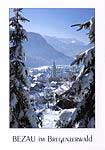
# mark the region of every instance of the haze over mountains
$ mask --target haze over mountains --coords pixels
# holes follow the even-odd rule
[[[37,67],[49,65],[49,66],[52,65],[53,61],[55,61],[57,65],[69,65],[72,61],[74,56],[85,49],[87,49],[87,45],[75,39],[58,38],[54,37],[46,36],[43,37],[43,36],[37,33],[31,32],[29,32],[27,33],[28,41],[24,42],[23,45],[24,48],[26,52],[26,65],[30,67]]]
[[[61,52],[70,57],[75,57],[75,55],[79,54],[79,53],[84,51],[85,50],[91,46],[89,45],[87,45],[83,42],[73,38],[59,38],[47,36],[45,36],[45,38],[49,44],[53,46],[57,51]]]

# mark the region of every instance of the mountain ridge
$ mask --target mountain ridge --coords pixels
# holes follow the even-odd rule
[[[55,61],[57,65],[63,64],[65,65],[69,65],[71,63],[72,59],[71,57],[67,56],[64,54],[56,50],[53,46],[49,44],[43,36],[38,33],[31,32],[27,32],[27,35],[28,41],[23,43],[23,48],[25,49],[26,53],[26,65],[28,66],[35,67],[39,67],[43,65],[52,65],[53,61]]]
[[[86,44],[83,42],[73,38],[60,38],[44,35],[46,36],[44,36],[48,43],[53,46],[56,50],[63,53],[67,56],[71,57],[75,57],[76,54],[77,56],[77,54],[82,52],[87,49],[91,47],[89,44]]]

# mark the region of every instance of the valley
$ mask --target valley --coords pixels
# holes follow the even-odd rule
[[[45,66],[34,68],[29,68],[29,74],[30,90],[30,105],[31,109],[33,109],[38,117],[39,121],[38,124],[39,128],[56,128],[59,123],[59,121],[63,121],[61,115],[63,110],[67,111],[65,112],[71,114],[68,118],[66,115],[66,121],[70,120],[70,116],[71,116],[75,109],[76,108],[72,106],[72,102],[66,108],[66,104],[64,108],[63,108],[59,106],[59,99],[57,99],[58,96],[62,94],[69,89],[72,84],[73,78],[75,78],[76,73],[76,69],[74,73],[74,69],[72,67],[71,69],[69,65],[59,65],[57,67],[53,61],[53,65],[51,66]],[[66,124],[66,122],[63,122],[63,124]],[[65,120],[65,116],[63,119]]]

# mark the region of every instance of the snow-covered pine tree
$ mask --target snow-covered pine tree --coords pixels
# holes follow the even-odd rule
[[[25,61],[25,53],[23,49],[22,42],[25,40],[27,40],[26,33],[26,32],[21,24],[21,22],[30,21],[28,20],[22,16],[21,17],[22,9],[23,8],[15,8],[14,10],[13,8],[14,16],[10,18],[9,23],[10,21],[9,27],[10,25],[10,127],[13,128],[26,128],[33,127],[31,121],[29,121],[33,119],[30,118],[29,111],[30,113],[29,102],[29,97],[28,93],[29,87],[28,89],[27,74],[27,69],[26,69],[24,61]],[[31,113],[32,115],[32,110]]]
[[[71,65],[75,65],[73,64],[80,65],[82,62],[82,67],[79,74],[76,79],[72,85],[72,86],[69,91],[68,96],[73,94],[74,96],[75,94],[75,99],[80,100],[80,102],[77,107],[75,112],[73,114],[69,123],[67,127],[70,128],[76,127],[77,124],[78,128],[94,128],[95,126],[95,19],[94,16],[91,20],[83,24],[80,24],[72,25],[72,27],[77,26],[81,27],[76,31],[78,31],[84,28],[85,29],[89,29],[89,31],[88,35],[91,43],[93,43],[92,47],[84,52],[78,55],[72,63]]]

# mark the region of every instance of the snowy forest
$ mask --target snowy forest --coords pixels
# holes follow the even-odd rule
[[[67,39],[51,37],[47,36],[43,36],[38,33],[30,32],[26,31],[25,24],[30,25],[31,23],[30,18],[24,18],[24,9],[20,8],[15,8],[11,10],[12,14],[9,19],[9,44],[10,76],[10,96],[9,100],[10,128],[95,128],[95,17],[91,15],[90,20],[85,20],[85,22],[79,22],[79,20],[73,24],[69,24],[69,27],[65,27],[68,31],[71,30],[78,32],[76,33],[86,30],[87,33],[84,35],[88,37],[89,43],[86,45],[74,39]],[[66,53],[62,53],[63,50]]]

